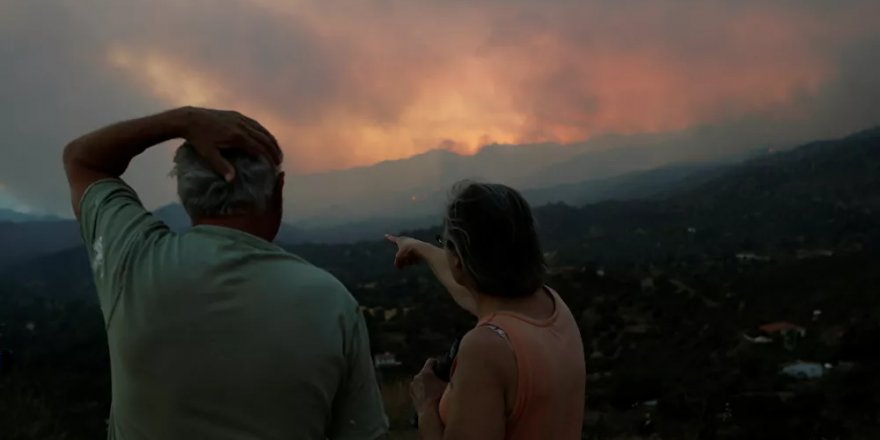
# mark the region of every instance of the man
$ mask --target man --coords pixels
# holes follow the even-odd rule
[[[272,135],[257,122],[238,113],[187,107],[112,125],[76,139],[65,148],[64,161],[74,207],[89,254],[108,335],[112,381],[112,403],[107,437],[127,439],[373,439],[383,435],[388,426],[371,361],[367,331],[356,302],[336,278],[272,244],[281,222],[283,175],[280,171],[281,151]],[[185,139],[174,158],[179,196],[195,227],[178,235],[142,207],[135,192],[119,179],[133,158],[153,145],[177,138]]]

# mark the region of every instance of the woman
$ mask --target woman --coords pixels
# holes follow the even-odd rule
[[[430,359],[413,381],[411,394],[418,413],[420,434],[422,439],[512,439],[580,439],[584,407],[585,373],[582,341],[573,316],[556,292],[544,285],[545,263],[529,205],[518,192],[504,185],[465,182],[455,186],[446,214],[443,235],[438,237],[442,248],[408,237],[386,237],[398,246],[394,264],[400,268],[425,261],[459,305],[478,318],[478,324],[462,338],[448,384],[435,376]]]

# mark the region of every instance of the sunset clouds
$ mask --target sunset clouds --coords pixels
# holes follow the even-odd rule
[[[0,55],[16,64],[0,86],[0,97],[15,98],[34,109],[24,126],[42,118],[39,103],[49,104],[44,114],[60,122],[45,142],[62,142],[62,137],[132,113],[185,104],[232,108],[254,115],[277,134],[287,153],[289,172],[310,172],[364,165],[439,148],[470,154],[487,143],[577,142],[609,134],[663,133],[754,118],[788,122],[816,118],[822,106],[848,90],[839,83],[847,75],[844,57],[880,40],[876,22],[880,9],[876,1],[678,2],[530,0],[440,1],[374,1],[192,0],[44,2],[5,0],[0,5]],[[4,163],[0,168],[0,178],[21,193],[34,192],[20,187],[24,179]],[[21,154],[28,162],[44,155]],[[5,156],[17,145],[0,146]],[[0,112],[12,112],[9,99]],[[74,114],[88,108],[89,116]]]

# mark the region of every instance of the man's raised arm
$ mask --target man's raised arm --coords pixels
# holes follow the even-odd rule
[[[105,178],[118,178],[124,173],[132,159],[150,147],[172,139],[183,138],[192,143],[197,152],[205,158],[214,170],[230,181],[235,178],[235,170],[222,156],[219,150],[225,148],[236,148],[257,155],[265,154],[275,163],[280,163],[281,157],[277,143],[270,133],[257,122],[237,112],[213,110],[191,107],[184,107],[144,117],[117,123],[79,137],[66,146],[63,155],[63,161],[69,184],[74,212],[80,218],[80,201],[85,191],[92,183]]]

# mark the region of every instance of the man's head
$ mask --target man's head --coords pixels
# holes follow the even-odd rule
[[[251,232],[270,240],[276,235],[281,222],[282,210],[282,194],[284,175],[267,157],[249,155],[233,149],[222,150],[223,157],[232,164],[236,172],[234,180],[228,183],[224,177],[212,170],[189,142],[180,146],[175,154],[172,175],[177,178],[177,189],[180,200],[194,224],[207,223],[223,223],[234,222]]]

